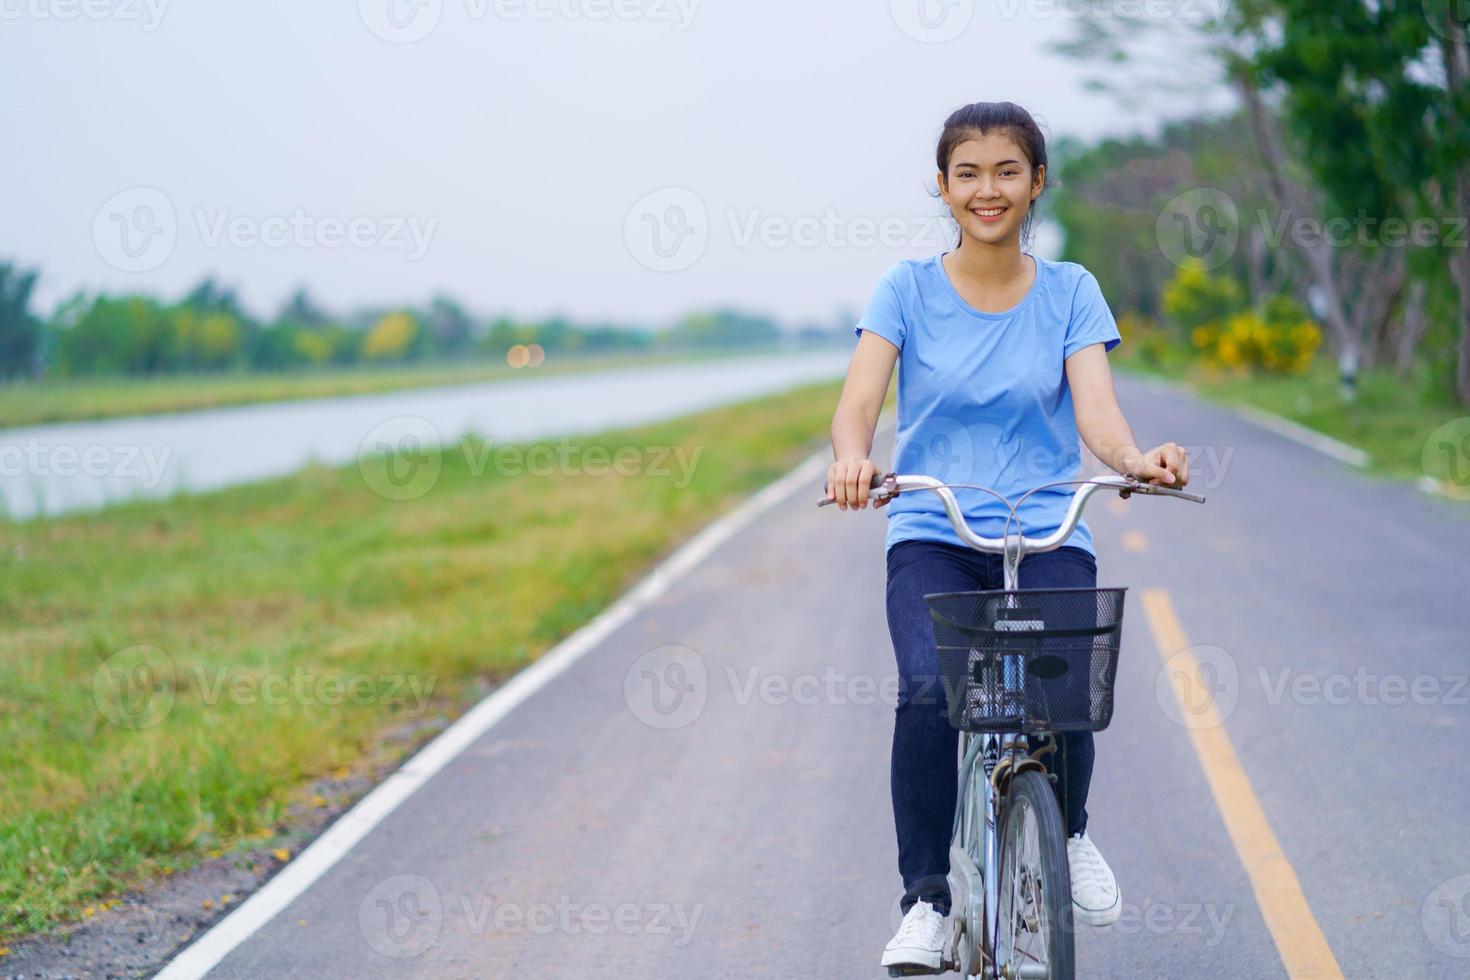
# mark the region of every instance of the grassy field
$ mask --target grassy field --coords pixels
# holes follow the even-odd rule
[[[424,738],[384,750],[381,735],[422,720],[455,718],[495,682],[515,672],[605,607],[655,561],[698,528],[824,444],[839,386],[823,384],[662,424],[575,440],[579,449],[623,450],[623,474],[578,472],[576,463],[550,476],[515,475],[514,460],[478,455],[476,444],[462,444],[426,461],[433,480],[385,484],[382,459],[363,468],[313,468],[288,478],[175,501],[130,504],[93,514],[0,525],[0,769],[0,941],[81,917],[97,902],[205,855],[269,834],[309,780],[364,764],[372,751],[400,758]]]
[[[718,357],[759,355],[768,349],[754,348],[735,352],[680,354],[612,354],[594,357],[553,356],[536,368],[513,369],[503,363],[485,361],[393,367],[356,367],[291,373],[162,376],[155,378],[101,378],[0,384],[0,428],[218,407],[279,400],[373,393],[421,387],[450,385]]]
[[[1360,375],[1356,401],[1344,403],[1339,396],[1335,367],[1328,358],[1318,358],[1303,376],[1260,375],[1246,379],[1195,367],[1163,374],[1126,359],[1117,359],[1118,370],[1183,382],[1201,396],[1220,403],[1252,405],[1286,418],[1367,452],[1370,456],[1368,471],[1395,478],[1417,479],[1423,475],[1444,477],[1443,466],[1433,462],[1427,475],[1424,466],[1425,444],[1435,430],[1449,421],[1470,416],[1470,408],[1458,406],[1442,394],[1435,395],[1422,377],[1402,380],[1388,370],[1368,370]]]

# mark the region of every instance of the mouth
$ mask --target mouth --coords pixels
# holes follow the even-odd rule
[[[1008,209],[1004,207],[998,207],[996,208],[972,208],[970,211],[983,221],[993,221],[998,219],[1003,216]]]

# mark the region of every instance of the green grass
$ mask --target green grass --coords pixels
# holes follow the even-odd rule
[[[598,612],[683,539],[824,443],[839,387],[825,383],[648,427],[575,440],[581,447],[680,447],[697,462],[686,489],[672,476],[568,473],[539,477],[476,472],[460,446],[443,452],[438,480],[418,499],[394,501],[377,494],[382,467],[310,468],[289,478],[169,501],[126,504],[97,513],[0,525],[0,773],[0,938],[45,930],[161,873],[270,833],[310,781],[334,772],[391,764],[414,746],[380,737],[416,720],[456,718],[493,683],[517,671]],[[266,678],[292,678],[298,670],[314,685],[264,703]],[[331,706],[316,681],[360,679],[357,696]],[[426,706],[389,703],[391,684],[416,684],[430,694]]]
[[[1253,377],[1234,377],[1192,365],[1161,372],[1125,358],[1116,360],[1119,370],[1184,382],[1199,395],[1220,403],[1250,405],[1276,414],[1368,452],[1370,460],[1367,470],[1387,477],[1417,479],[1425,474],[1424,451],[1427,440],[1443,423],[1470,416],[1470,408],[1458,405],[1419,376],[1404,380],[1387,369],[1368,369],[1360,374],[1357,398],[1349,404],[1341,399],[1335,365],[1327,358],[1318,358],[1302,376],[1257,375]],[[1428,475],[1443,477],[1442,467],[1434,466]]]
[[[293,372],[170,375],[153,378],[91,378],[0,383],[0,428],[54,422],[81,421],[132,415],[175,412],[279,400],[373,393],[421,387],[460,384],[716,357],[761,354],[768,349],[754,348],[740,351],[668,354],[624,353],[595,356],[552,355],[540,367],[516,369],[495,361],[454,362],[393,367],[354,367]]]

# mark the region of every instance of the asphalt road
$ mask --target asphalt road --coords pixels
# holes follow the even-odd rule
[[[499,722],[397,809],[294,902],[226,957],[210,976],[784,978],[886,977],[877,960],[897,921],[898,876],[888,786],[894,664],[884,621],[883,513],[816,510],[819,481],[793,493]],[[1141,441],[1172,440],[1193,448],[1193,487],[1210,496],[1204,507],[1170,499],[1093,500],[1088,514],[1099,552],[1100,584],[1130,586],[1114,721],[1099,737],[1089,830],[1119,876],[1125,908],[1119,924],[1079,935],[1080,975],[1091,977],[1263,977],[1311,974],[1313,930],[1327,941],[1327,976],[1404,978],[1470,976],[1470,779],[1466,764],[1470,715],[1470,510],[1379,480],[1190,398],[1119,380],[1122,403]],[[1245,778],[1217,799],[1195,739],[1199,704],[1208,707]],[[1186,709],[1170,686],[1181,629],[1199,671]],[[1294,910],[1283,883],[1295,880],[1305,905]],[[1173,635],[1159,625],[1163,606],[1178,620]]]

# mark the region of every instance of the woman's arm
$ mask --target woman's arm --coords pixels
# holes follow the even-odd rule
[[[853,353],[839,402],[832,421],[831,432],[834,460],[828,471],[828,498],[836,501],[841,509],[866,507],[871,481],[876,469],[868,458],[879,418],[899,351],[892,343],[869,330],[864,330]],[[887,501],[881,501],[874,506],[881,507]]]
[[[1133,433],[1116,400],[1105,346],[1099,342],[1078,350],[1065,361],[1065,370],[1072,395],[1078,432],[1085,445],[1098,459],[1117,472],[1156,484],[1161,482],[1175,488],[1188,484],[1188,458],[1183,449],[1171,441],[1144,452],[1137,447]]]

